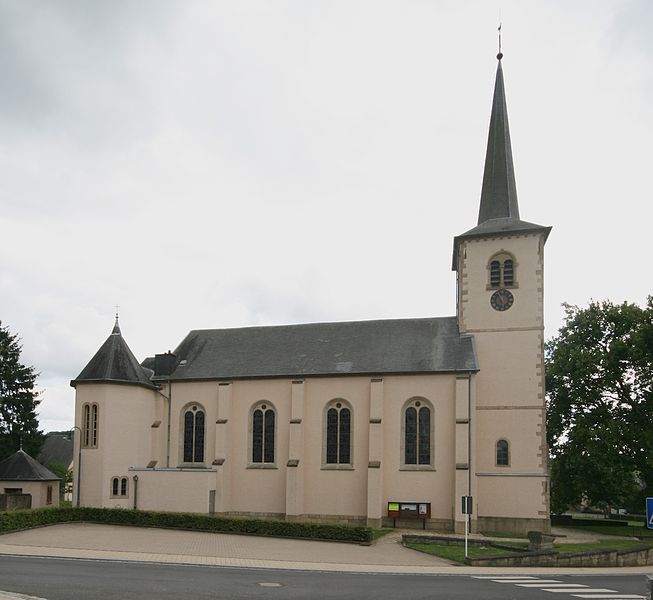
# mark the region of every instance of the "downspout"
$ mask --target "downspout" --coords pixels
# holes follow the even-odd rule
[[[166,468],[170,468],[170,450],[171,428],[171,407],[172,399],[171,386],[171,382],[169,379],[168,385],[168,389],[169,393],[168,396],[168,407],[167,430],[166,453]]]
[[[138,475],[134,475],[133,477],[134,487],[134,502],[133,507],[135,511],[137,508],[137,504],[138,484],[139,479]]]
[[[471,497],[472,475],[472,456],[471,452],[472,446],[472,424],[471,401],[471,380],[472,374],[470,370],[468,374],[468,486],[467,495]],[[471,514],[467,514],[466,517],[469,522],[469,528],[471,532]]]

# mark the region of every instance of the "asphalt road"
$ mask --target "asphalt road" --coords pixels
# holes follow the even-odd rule
[[[296,599],[417,600],[449,600],[468,599],[479,600],[575,600],[582,595],[603,600],[610,598],[622,599],[646,597],[646,578],[641,575],[616,575],[539,577],[514,581],[513,577],[480,578],[468,575],[372,575],[185,566],[72,559],[68,560],[8,556],[0,556],[0,590],[26,594],[52,600],[165,600],[169,599],[182,600]],[[554,595],[550,589],[560,590]]]

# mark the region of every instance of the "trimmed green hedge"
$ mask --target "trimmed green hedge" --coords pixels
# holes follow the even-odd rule
[[[125,509],[91,508],[85,507],[77,508],[61,507],[0,513],[0,533],[65,522],[84,522],[178,529],[211,532],[245,534],[254,535],[365,543],[370,543],[373,538],[372,528],[364,527],[352,527],[341,525],[319,524],[257,519],[233,518],[185,513],[154,512]]]

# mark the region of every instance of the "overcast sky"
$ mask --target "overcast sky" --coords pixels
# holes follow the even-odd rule
[[[592,298],[643,303],[651,290],[653,4],[650,0],[524,1],[351,0],[241,1],[0,0],[0,321],[23,339],[23,360],[40,371],[40,419],[43,430],[67,429],[73,425],[74,391],[69,385],[110,333],[117,303],[123,335],[138,359],[175,348],[190,329],[322,321],[455,315],[455,278],[451,268],[452,237],[476,225],[496,62],[499,9],[503,24],[503,63],[521,216],[527,221],[553,226],[546,253],[546,336],[553,336],[562,323],[561,302],[584,305]]]

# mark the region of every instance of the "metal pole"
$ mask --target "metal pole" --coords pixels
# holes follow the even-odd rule
[[[468,539],[469,519],[469,515],[466,515],[465,524],[466,524],[465,531],[465,558],[469,557],[468,556]]]
[[[72,430],[77,430],[79,433],[79,447],[78,452],[77,471],[76,502],[76,507],[79,508],[80,506],[81,484],[81,461],[82,439],[82,430],[77,426],[73,426]]]

